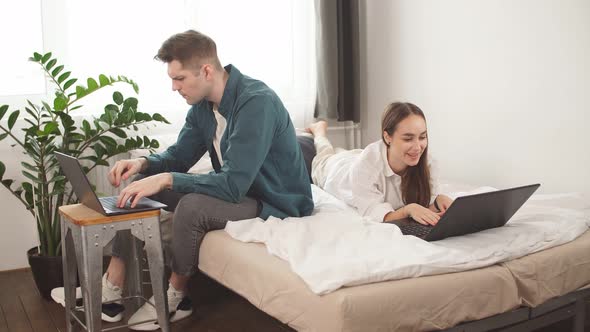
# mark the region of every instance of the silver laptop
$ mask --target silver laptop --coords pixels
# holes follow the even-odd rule
[[[428,226],[420,224],[409,218],[386,222],[396,224],[401,230],[404,235],[413,235],[428,241],[435,241],[450,237],[469,234],[492,228],[504,226],[508,221],[516,212],[540,186],[540,184],[533,184],[524,186],[458,197],[446,211],[435,226]]]
[[[65,175],[70,182],[75,193],[82,204],[104,215],[110,216],[146,211],[155,210],[167,207],[166,205],[148,198],[142,197],[133,209],[130,206],[130,201],[126,203],[125,209],[117,207],[118,196],[104,197],[98,198],[91,185],[77,158],[58,152],[54,152]]]

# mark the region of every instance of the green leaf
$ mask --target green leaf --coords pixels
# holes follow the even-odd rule
[[[23,182],[22,185],[23,189],[27,192],[32,192],[32,184],[28,182]]]
[[[47,53],[41,58],[41,62],[44,64],[51,58],[52,54],[53,53],[49,52]]]
[[[83,156],[85,157],[80,157],[77,159],[84,160],[92,160],[90,161],[94,162],[98,159],[97,158],[96,156]]]
[[[65,180],[66,178],[66,177],[62,175],[59,175],[49,180],[48,183],[49,183]]]
[[[105,86],[110,84],[108,77],[103,74],[100,74],[99,77],[100,87]]]
[[[170,124],[170,122],[164,117],[160,114],[159,113],[155,113],[153,116],[153,120],[166,123],[166,124]]]
[[[29,170],[36,172],[37,172],[40,170],[35,166],[25,162],[21,162],[21,164],[23,167],[28,169]]]
[[[138,102],[137,98],[133,97],[129,97],[131,98],[127,98],[124,103],[124,109],[132,108],[134,110],[138,109],[137,108]]]
[[[43,183],[42,181],[38,179],[38,177],[26,171],[22,171],[23,176],[24,175],[35,183],[41,184]]]
[[[110,126],[108,127],[112,126],[112,123],[113,119],[108,111],[104,111],[106,112],[100,116],[99,119],[99,120],[108,124]]]
[[[2,179],[6,170],[6,168],[3,162],[0,161],[0,179]]]
[[[74,84],[74,83],[78,80],[74,78],[69,80],[68,80],[64,85],[63,89],[66,90]]]
[[[87,120],[83,120],[82,127],[83,130],[86,136],[87,137],[91,136],[90,134],[91,128],[89,122]]]
[[[58,81],[59,85],[60,84],[64,81],[70,76],[71,72],[69,71],[67,72],[66,72],[60,75],[57,81]],[[65,87],[64,90],[66,89]]]
[[[113,94],[113,101],[118,105],[119,105],[123,104],[124,100],[123,96],[119,91],[115,91]]]
[[[106,110],[104,111],[112,111],[119,112],[119,107],[117,105],[113,104],[110,104],[106,105],[104,109]]]
[[[50,112],[51,111],[51,107],[47,102],[43,101],[42,102],[42,103],[46,111]]]
[[[132,138],[127,138],[125,142],[125,148],[129,150],[130,149],[132,149],[136,147],[136,141]]]
[[[38,62],[42,59],[42,55],[37,52],[34,52],[33,57],[34,61]]]
[[[2,105],[0,108],[0,119],[2,119],[7,111],[9,107],[8,105]]]
[[[10,131],[12,129],[21,111],[17,110],[13,112],[12,112],[9,117],[8,122],[8,126]]]
[[[4,134],[0,134],[0,141],[1,141],[8,136],[8,133],[2,133]]]
[[[55,122],[50,122],[46,124],[43,130],[43,133],[46,135],[48,135],[55,131],[57,131],[58,127],[58,124]]]
[[[146,113],[140,112],[136,112],[135,117],[136,121],[151,121],[152,119],[150,115]]]
[[[154,148],[155,149],[159,148],[160,144],[158,143],[160,142],[155,139],[153,139],[150,143],[150,148]]]
[[[58,75],[63,69],[64,67],[65,66],[61,65],[57,67],[52,71],[52,76],[54,77]]]
[[[3,185],[7,187],[7,188],[11,188],[10,187],[14,181],[15,180],[10,179],[6,179],[1,181]]]
[[[91,92],[99,88],[98,84],[95,79],[91,78],[88,78],[87,80],[88,92]]]
[[[96,154],[97,157],[101,157],[102,155],[106,154],[106,150],[105,149],[101,144],[97,143],[98,144],[93,145],[93,149],[95,150]]]
[[[87,95],[87,89],[86,91],[85,87],[79,85],[77,86],[76,87],[76,96],[77,98],[81,98]]]
[[[51,60],[46,64],[46,69],[49,71],[57,62],[56,58]]]
[[[109,130],[111,132],[117,136],[121,138],[126,138],[127,136],[126,132],[123,130],[119,128],[113,128]]]
[[[57,111],[64,111],[67,105],[67,100],[63,97],[59,96],[54,99],[54,109]]]
[[[117,144],[117,142],[112,137],[106,136],[100,136],[99,139],[101,142],[107,145],[112,146],[116,146]]]
[[[99,130],[103,130],[103,127],[101,126],[99,121],[95,119],[94,122],[94,123],[96,130],[101,131]]]

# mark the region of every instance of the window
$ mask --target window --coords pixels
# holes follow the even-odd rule
[[[96,77],[100,74],[113,75],[124,75],[136,81],[140,87],[139,104],[143,111],[161,113],[178,126],[182,125],[188,107],[183,99],[171,90],[171,82],[166,73],[166,65],[152,59],[161,43],[172,34],[193,28],[210,36],[217,42],[221,64],[233,63],[246,75],[262,80],[277,92],[290,112],[296,126],[303,126],[307,114],[311,117],[313,112],[315,87],[314,62],[313,2],[293,0],[276,1],[268,0],[255,0],[247,1],[229,0],[211,1],[199,0],[193,1],[171,0],[164,3],[134,0],[123,1],[105,0],[96,2],[69,0],[43,2],[42,12],[38,1],[10,2],[11,8],[17,4],[26,13],[27,23],[32,22],[30,35],[13,37],[20,42],[21,53],[10,56],[22,60],[22,67],[34,73],[39,68],[26,61],[33,51],[42,50],[40,36],[37,44],[32,34],[39,31],[43,22],[43,42],[45,51],[51,51],[77,78]],[[98,94],[84,101],[86,112],[98,114],[111,97],[110,93]],[[120,85],[115,87],[126,95],[133,95],[133,90]],[[32,88],[32,78],[23,78],[23,87]],[[36,87],[36,93],[45,93],[43,79],[41,75],[41,90]],[[31,13],[38,13],[43,18],[37,20]],[[14,28],[4,27],[4,31],[14,31]],[[14,73],[24,72],[15,66]],[[20,17],[18,26],[24,26]],[[167,130],[178,130],[174,127]]]
[[[44,75],[39,69],[28,61],[34,51],[42,49],[42,32],[41,7],[40,0],[23,0],[21,1],[14,1],[0,2],[0,12],[4,13],[0,23],[0,28],[3,32],[0,36],[0,43],[3,47],[2,58],[0,62],[0,71],[2,75],[0,82],[0,96],[4,97],[0,102],[13,104],[13,102],[22,103],[23,96],[41,95],[46,93]]]

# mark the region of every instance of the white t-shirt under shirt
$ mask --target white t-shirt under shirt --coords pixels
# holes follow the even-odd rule
[[[363,216],[367,216],[376,221],[381,222],[386,214],[404,206],[401,191],[401,177],[392,171],[387,160],[386,145],[380,140],[370,144],[364,150],[354,150],[337,153],[333,158],[323,189],[352,206]],[[432,174],[434,172],[431,167],[432,191],[431,204],[438,194],[438,184]]]
[[[213,143],[215,151],[216,151],[220,166],[223,166],[223,161],[220,148],[220,142],[225,130],[226,126],[226,119],[218,112],[218,108],[214,105],[213,111],[217,122],[217,126],[215,136],[213,140]]]

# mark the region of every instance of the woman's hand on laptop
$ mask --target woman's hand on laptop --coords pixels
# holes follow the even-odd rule
[[[109,181],[113,186],[118,187],[122,180],[127,180],[131,176],[138,173],[147,167],[147,160],[144,158],[139,158],[135,159],[130,159],[118,161],[114,165],[109,172],[108,177]]]
[[[435,198],[436,206],[438,207],[439,211],[444,213],[450,206],[454,200],[449,197],[445,195],[440,194]]]
[[[172,186],[172,177],[171,173],[160,173],[131,183],[127,187],[123,189],[118,197],[117,206],[123,208],[131,198],[131,208],[134,208],[142,197],[149,197],[165,189],[170,189]]]
[[[415,203],[411,203],[403,207],[406,212],[408,216],[417,222],[424,225],[430,225],[434,226],[438,221],[442,213],[438,213],[431,210],[420,205]]]

